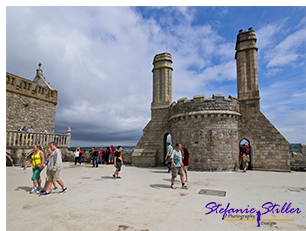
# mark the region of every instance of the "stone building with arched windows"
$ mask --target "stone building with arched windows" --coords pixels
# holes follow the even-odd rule
[[[210,98],[197,94],[193,99],[182,98],[173,103],[172,98],[172,57],[170,53],[157,54],[153,61],[153,100],[151,104],[151,119],[143,130],[143,134],[132,155],[132,165],[137,166],[154,166],[163,165],[166,151],[166,144],[167,135],[171,133],[172,144],[180,143],[190,151],[190,170],[214,171],[233,170],[239,168],[239,154],[240,142],[244,139],[248,141],[251,147],[251,165],[253,169],[265,169],[290,170],[289,151],[289,143],[264,115],[260,110],[260,97],[258,83],[256,34],[251,27],[246,31],[240,30],[237,36],[235,57],[236,61],[238,98],[230,95],[227,99],[223,95],[215,94]]]

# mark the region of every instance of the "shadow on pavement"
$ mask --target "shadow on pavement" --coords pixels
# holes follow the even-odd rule
[[[166,184],[168,185],[162,184],[150,184],[150,187],[153,188],[157,189],[164,188],[170,188],[170,185]]]
[[[21,187],[17,187],[15,190],[15,191],[22,190],[27,191],[25,192],[30,192],[31,191],[33,187],[25,186],[19,186]]]
[[[165,171],[151,171],[149,172],[156,173],[165,173],[163,174],[167,173],[167,170],[163,170]]]
[[[101,176],[101,178],[106,179],[116,179],[114,177],[110,176]]]

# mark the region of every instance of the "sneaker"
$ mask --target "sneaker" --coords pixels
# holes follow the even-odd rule
[[[171,185],[170,188],[175,189],[176,189],[176,186],[175,185]]]
[[[118,178],[122,178],[119,176],[115,177]]]
[[[190,187],[188,185],[184,184],[183,186],[182,184],[182,189],[188,189]]]
[[[114,173],[113,175],[114,179],[116,177]]]
[[[40,193],[39,197],[42,196],[46,196],[50,194],[50,191],[49,193],[45,192],[41,194]]]
[[[59,194],[63,193],[67,191],[67,187],[63,189],[59,192]]]
[[[56,187],[55,187],[51,190],[56,190],[58,188]]]
[[[38,186],[37,189],[37,191],[35,192],[40,193],[42,189],[42,187]]]
[[[37,192],[37,188],[33,188],[30,192],[30,194],[32,194],[36,192]]]

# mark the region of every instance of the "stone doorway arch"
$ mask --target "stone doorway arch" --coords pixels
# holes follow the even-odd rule
[[[14,164],[14,160],[7,152],[6,154],[6,166],[13,166]]]
[[[250,141],[248,140],[250,139],[244,138],[240,140],[239,145],[239,162],[240,164],[240,159],[242,155],[242,148],[244,144],[247,144],[249,147],[250,151],[249,155],[250,159],[249,164],[248,162],[249,165],[247,169],[248,170],[252,170],[252,161],[253,157],[252,152],[252,145]],[[242,169],[241,163],[240,165],[240,169]]]

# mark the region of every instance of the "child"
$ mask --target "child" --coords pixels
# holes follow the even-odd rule
[[[246,166],[247,168],[246,164],[247,158],[245,154],[243,153],[242,157],[241,158],[242,165],[243,171],[244,172],[246,172]]]

